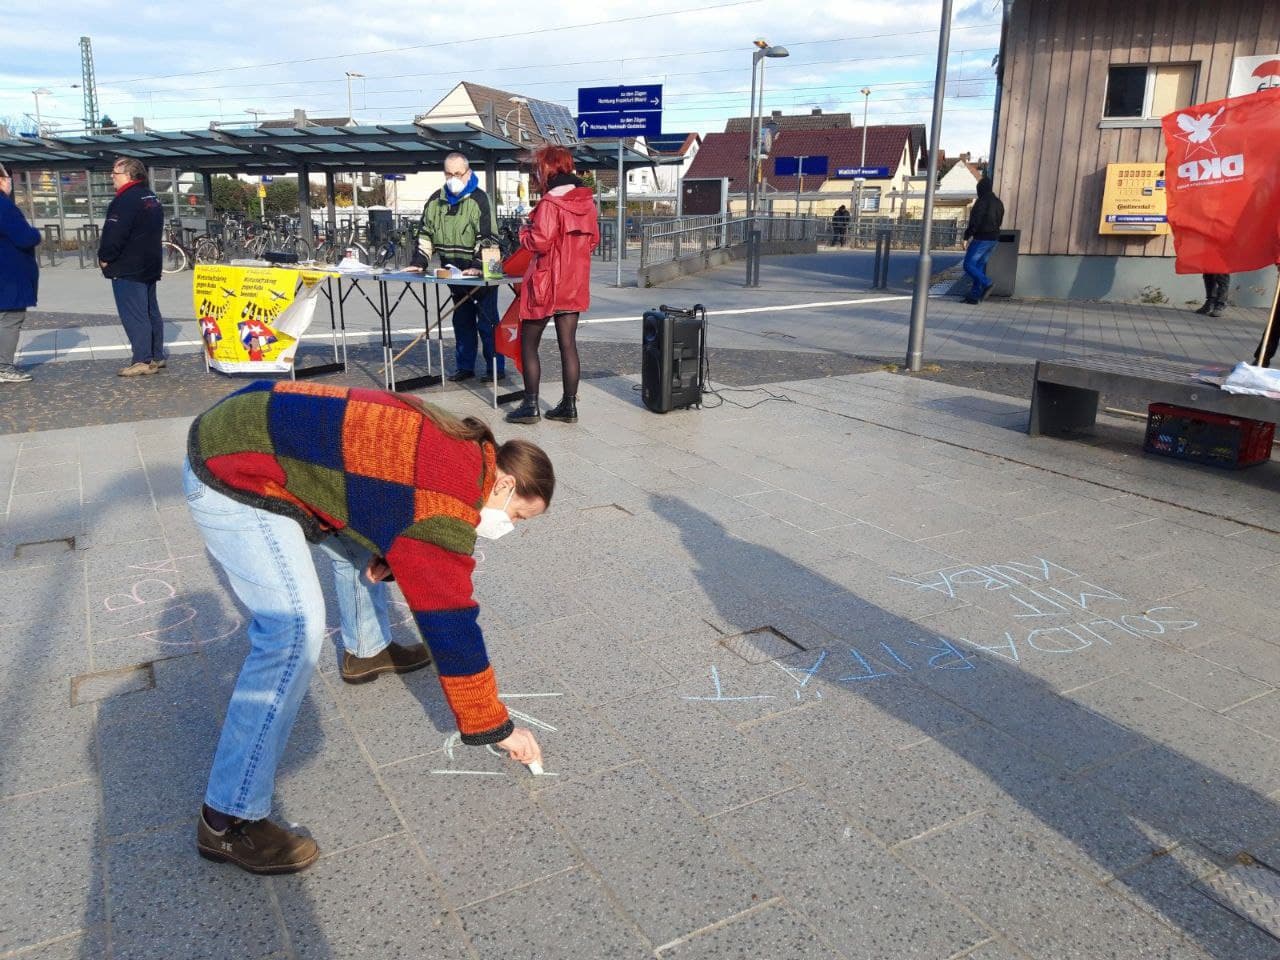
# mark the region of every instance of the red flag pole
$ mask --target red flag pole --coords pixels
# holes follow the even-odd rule
[[[1277,314],[1277,310],[1280,309],[1280,270],[1278,270],[1276,291],[1273,297],[1273,302],[1261,343],[1258,358],[1260,367],[1269,367],[1267,358],[1268,346]]]

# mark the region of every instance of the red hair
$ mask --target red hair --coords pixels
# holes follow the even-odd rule
[[[532,152],[533,177],[540,190],[545,190],[550,180],[558,174],[571,174],[574,170],[573,156],[569,150],[562,146],[543,143]]]

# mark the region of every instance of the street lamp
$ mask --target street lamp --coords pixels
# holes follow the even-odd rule
[[[35,109],[37,128],[37,134],[43,137],[43,126],[42,122],[39,98],[43,95],[52,95],[52,91],[44,86],[31,91],[35,102]]]
[[[854,245],[860,233],[861,196],[865,180],[867,131],[869,100],[871,92],[870,88],[864,87],[859,91],[864,97],[864,115],[862,129],[862,141],[859,177],[855,181],[856,186],[855,217],[855,232]]]
[[[507,99],[511,103],[515,105],[513,109],[509,110],[503,123],[510,129],[510,120],[513,113],[516,115],[516,135],[515,139],[520,142],[524,139],[521,135],[523,130],[520,111],[521,106],[529,103],[528,98],[520,96],[513,96]]]
[[[763,61],[767,58],[783,58],[790,55],[786,47],[770,45],[764,38],[757,38],[753,43],[751,97],[749,127],[750,131],[749,178],[747,198],[748,238],[746,287],[758,286],[759,260],[759,234],[755,222],[760,174],[760,129],[763,110]],[[759,94],[757,98],[757,74],[759,74],[758,86]]]
[[[346,71],[345,74],[347,86],[348,114],[348,120],[349,124],[354,124],[352,100],[352,89],[351,82],[353,78],[365,78],[364,73],[353,71]]]

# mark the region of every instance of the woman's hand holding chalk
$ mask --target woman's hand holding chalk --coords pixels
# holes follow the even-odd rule
[[[527,764],[530,773],[535,776],[540,776],[544,775],[543,767],[540,761],[533,761]]]

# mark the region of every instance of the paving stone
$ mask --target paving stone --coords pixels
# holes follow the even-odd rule
[[[0,801],[0,836],[23,839],[19,844],[9,843],[5,858],[0,858],[0,897],[5,906],[4,922],[0,926],[0,951],[10,951],[101,924],[105,915],[96,784],[85,782]]]
[[[70,682],[51,682],[43,683],[40,698],[15,692],[0,702],[0,754],[4,759],[0,766],[0,797],[27,793],[94,777],[96,772],[93,707],[75,708],[70,707]]]
[[[985,939],[990,935],[955,905],[947,902],[924,878],[915,874],[820,798],[803,791],[793,791],[724,814],[713,821],[718,834],[741,851],[802,916],[845,955],[915,958],[950,956]]]
[[[463,925],[481,960],[541,960],[549,956],[602,956],[628,958],[653,957],[653,949],[629,920],[619,914],[599,882],[584,869],[569,869],[518,890],[460,911]]]
[[[277,774],[273,810],[280,820],[303,824],[328,853],[402,831],[402,825],[383,790],[371,774],[371,768],[323,683],[313,683],[302,705]],[[341,797],[341,803],[334,804],[334,797]]]
[[[805,960],[816,958],[835,960],[839,955],[816,934],[810,925],[781,903],[776,903],[748,913],[727,923],[659,951],[660,958],[718,958],[741,957],[746,950],[756,956],[783,957]]]
[[[105,932],[102,927],[96,927],[79,933],[60,938],[55,941],[19,954],[22,960],[107,960],[108,956]]]
[[[1125,894],[1141,907],[1183,933],[1211,956],[1239,960],[1274,960],[1280,956],[1280,942],[1246,921],[1212,901],[1206,907],[1204,893],[1193,886],[1206,870],[1216,870],[1211,863],[1189,862],[1175,850],[1172,855],[1162,856],[1111,882],[1111,887]]]
[[[456,730],[456,722],[445,700],[434,669],[427,669],[404,675],[387,675],[368,685],[342,685],[341,707],[357,737],[377,765],[440,751],[446,741]]]
[[[1158,747],[1123,757],[1088,772],[1087,780],[1117,796],[1142,821],[1181,841],[1194,841],[1220,857],[1230,857],[1256,846],[1275,832],[1277,809],[1274,801],[1180,754]],[[1222,816],[1229,809],[1230,817]]]
[[[112,894],[112,957],[121,960],[151,960],[159,956],[176,960],[200,958],[236,960],[246,957],[260,957],[283,949],[284,941],[272,911],[264,908],[264,880],[226,864],[215,864],[199,858],[194,850],[195,807],[190,807],[187,821],[165,830],[137,835],[110,844],[107,850],[109,883]],[[237,918],[235,923],[227,923],[228,915]]]
[[[1265,794],[1280,789],[1280,760],[1272,760],[1271,741],[1242,727],[1233,721],[1145,683],[1125,678],[1111,678],[1072,694],[1075,701],[1146,738],[1149,743],[1180,754],[1204,767],[1206,772],[1213,772],[1232,777],[1244,787],[1252,787]]]
[[[1212,624],[1204,624],[1204,629],[1190,632],[1183,635],[1188,640],[1194,638],[1204,641],[1193,647],[1195,653],[1209,661],[1230,667],[1244,675],[1272,686],[1280,686],[1280,644],[1271,641],[1277,639],[1273,633],[1270,640],[1224,628],[1219,628]]]
[[[457,920],[446,914],[428,870],[401,835],[330,855],[322,851],[322,858],[307,871],[281,879],[277,887],[281,910],[295,956],[302,958],[360,957],[395,958],[456,957],[466,955],[466,945]],[[399,915],[401,922],[390,921]]]
[[[737,733],[709,702],[683,698],[706,695],[705,683],[698,682],[636,696],[602,707],[601,713],[639,755],[649,758],[650,762],[685,800],[706,815],[777,792],[799,782],[797,775],[769,755],[758,752],[752,741]]]
[[[525,774],[510,760],[466,759],[483,750],[459,745],[459,768],[444,764],[434,757],[419,758],[384,769],[384,777],[433,870],[443,878],[445,895],[455,907],[483,900],[579,864],[579,860],[557,828],[533,802],[517,780]],[[487,769],[491,775],[439,774],[438,769]]]
[[[1034,956],[1083,958],[1124,957],[1204,957],[1201,953],[1166,926],[1067,867],[1055,862],[1045,849],[1043,841],[1008,831],[991,818],[979,817],[901,848],[901,857],[1026,952]],[[1034,904],[1053,902],[1056,910],[1046,913]]]
[[[762,882],[730,853],[701,820],[679,802],[644,765],[629,765],[588,780],[565,784],[556,790],[553,814],[587,860],[594,865],[618,902],[653,944],[663,944],[741,912],[769,894]],[[626,832],[618,830],[619,824],[627,824]]]
[[[182,692],[174,703],[175,692],[160,675],[156,689],[134,694],[127,698],[105,701],[99,705],[99,738],[105,831],[112,837],[194,817],[203,798],[219,730],[217,717],[207,700],[191,700]],[[164,777],[155,777],[155,770],[165,770]],[[199,670],[199,664],[192,664],[188,669]]]
[[[1225,716],[1273,739],[1280,740],[1280,694],[1274,690],[1264,695],[1240,704],[1223,712]]]
[[[67,491],[78,491],[80,482],[80,464],[74,460],[46,462],[42,464],[27,466],[21,459],[13,481],[15,489],[27,494],[34,494]]]

